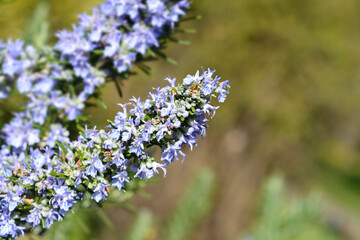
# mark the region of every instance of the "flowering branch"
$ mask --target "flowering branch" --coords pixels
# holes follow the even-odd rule
[[[135,98],[129,103],[121,105],[122,109],[110,124],[107,130],[85,129],[81,126],[82,112],[88,99],[94,97],[101,101],[98,97],[101,85],[108,80],[117,82],[117,78],[127,78],[134,63],[145,72],[149,70],[144,61],[157,55],[171,61],[161,51],[168,41],[182,42],[172,38],[181,18],[189,7],[188,0],[108,0],[94,9],[92,15],[84,14],[80,15],[80,20],[71,31],[64,30],[57,33],[59,40],[53,48],[46,47],[38,50],[31,46],[24,46],[23,42],[9,40],[7,44],[0,43],[0,98],[5,99],[14,91],[29,98],[24,111],[16,113],[14,118],[2,128],[0,138],[0,238],[16,238],[28,231],[37,228],[47,229],[56,221],[61,221],[68,211],[74,209],[74,204],[89,198],[100,204],[109,197],[110,192],[117,190],[127,190],[130,183],[138,179],[151,179],[161,168],[166,174],[166,166],[181,157],[186,157],[181,148],[186,144],[192,149],[196,145],[197,137],[205,135],[208,120],[207,115],[214,116],[217,107],[211,105],[211,99],[218,94],[218,102],[224,102],[229,88],[228,81],[220,82],[220,77],[213,77],[214,71],[209,70],[193,76],[188,75],[181,85],[175,86],[175,79],[166,79],[171,84],[150,94],[150,98],[143,102]],[[77,140],[70,141],[68,126],[75,123],[79,129],[84,129]],[[162,151],[161,161],[157,162],[148,150],[157,145]]]
[[[126,78],[134,62],[144,70],[148,70],[142,62],[160,51],[175,32],[181,16],[185,15],[190,3],[186,0],[166,0],[162,1],[154,0],[108,0],[94,9],[91,15],[85,13],[79,16],[80,20],[71,31],[65,30],[56,33],[59,39],[54,48],[45,47],[44,49],[37,50],[31,46],[24,46],[22,41],[18,40],[14,41],[9,40],[7,44],[0,43],[0,98],[6,99],[10,93],[16,90],[21,94],[26,95],[29,100],[25,107],[25,111],[16,114],[14,118],[3,127],[0,142],[4,154],[8,156],[8,153],[19,155],[33,145],[53,147],[54,143],[51,139],[49,142],[47,134],[55,136],[62,132],[64,126],[73,121],[79,122],[82,118],[81,113],[90,97],[98,98],[100,86],[108,79],[116,81],[119,77]],[[48,129],[53,129],[49,134]]]
[[[9,159],[1,164],[0,201],[1,205],[0,216],[0,236],[15,238],[23,234],[25,229],[41,226],[48,229],[56,221],[61,221],[67,212],[72,209],[75,203],[84,199],[87,192],[91,194],[91,198],[98,203],[102,203],[114,189],[126,190],[127,183],[133,181],[137,178],[146,180],[153,177],[160,167],[166,173],[165,167],[181,155],[184,159],[185,154],[181,151],[184,144],[192,148],[196,145],[197,137],[205,135],[208,119],[206,115],[213,117],[217,108],[210,103],[217,92],[219,102],[224,102],[229,88],[228,81],[220,82],[220,77],[213,77],[214,71],[208,70],[201,75],[197,72],[194,76],[188,75],[181,85],[175,86],[175,79],[167,79],[170,85],[160,89],[156,88],[156,93],[150,93],[150,98],[143,102],[139,99],[133,98],[130,103],[120,105],[122,109],[110,124],[108,130],[85,129],[76,141],[57,141],[55,150],[45,149],[41,151],[37,149],[21,159]],[[161,162],[157,162],[146,150],[154,146],[159,146],[162,153]]]

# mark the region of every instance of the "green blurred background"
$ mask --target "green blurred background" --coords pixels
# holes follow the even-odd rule
[[[188,148],[186,163],[177,162],[169,167],[167,177],[147,186],[146,193],[130,201],[131,207],[126,208],[107,204],[101,213],[95,214],[98,210],[84,211],[56,226],[47,238],[56,239],[230,239],[248,240],[309,239],[360,239],[360,82],[360,22],[358,17],[360,2],[356,0],[222,0],[194,1],[190,16],[201,15],[203,19],[184,22],[182,27],[197,29],[197,34],[179,34],[178,38],[192,41],[190,46],[170,44],[166,52],[180,64],[176,65],[160,60],[149,65],[153,68],[153,79],[141,72],[123,83],[124,98],[119,97],[112,83],[107,84],[103,98],[109,109],[98,108],[86,110],[93,125],[106,126],[106,119],[111,119],[119,109],[116,103],[125,102],[133,95],[145,97],[152,87],[165,85],[163,79],[168,75],[180,79],[202,67],[215,69],[222,79],[231,81],[230,95],[210,124],[208,135],[192,153]],[[0,5],[0,37],[5,40],[9,37],[29,39],[29,32],[33,31],[29,23],[40,0],[14,0]],[[76,20],[76,15],[96,5],[99,0],[43,0],[49,8],[48,21],[43,27],[50,30],[49,41],[54,42],[53,33],[62,28],[69,28]]]

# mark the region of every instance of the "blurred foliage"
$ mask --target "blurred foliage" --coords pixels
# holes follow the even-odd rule
[[[190,185],[188,190],[179,202],[167,222],[164,234],[163,235],[163,239],[170,240],[183,240],[188,238],[192,231],[194,231],[204,218],[210,212],[212,205],[212,198],[214,193],[215,183],[215,177],[213,173],[209,171],[204,170],[198,174]]]
[[[143,210],[140,210],[135,220],[132,225],[132,227],[130,231],[129,236],[126,240],[144,240],[153,239],[154,237],[154,229],[153,227],[155,218],[153,213],[150,211],[145,209],[141,209]]]
[[[24,38],[25,42],[26,42],[32,45],[37,48],[41,48],[46,45],[49,39],[49,2],[46,0],[41,0],[36,6],[27,24],[25,31]]]
[[[339,239],[334,232],[334,229],[322,222],[321,215],[321,202],[317,196],[313,195],[303,198],[290,199],[286,198],[283,178],[279,175],[273,175],[268,179],[263,188],[263,200],[261,206],[260,216],[256,223],[253,231],[253,235],[242,239],[247,240],[253,239],[258,240],[329,240],[334,240]]]
[[[77,214],[67,216],[64,221],[56,224],[47,235],[45,239],[50,240],[87,240],[96,239],[95,234],[97,229],[99,232],[99,227],[97,215],[93,212],[101,211],[95,207],[92,208],[85,209],[76,213]]]
[[[211,171],[203,170],[198,173],[189,185],[187,191],[181,198],[165,223],[155,227],[155,215],[147,210],[141,210],[134,222],[127,240],[149,240],[153,239],[176,240],[183,240],[187,239],[210,212],[215,188],[215,182],[214,175]]]
[[[0,0],[0,4],[4,4],[13,2],[14,1],[16,0]]]

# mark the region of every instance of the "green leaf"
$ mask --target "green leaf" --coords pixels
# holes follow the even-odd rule
[[[311,195],[304,198],[287,198],[286,195],[284,178],[280,175],[275,175],[271,176],[265,184],[263,190],[263,198],[260,215],[254,227],[252,235],[254,239],[266,239],[287,240],[292,239],[297,240],[304,239],[329,240],[338,239],[331,228],[325,225],[320,219],[322,209],[317,195]]]
[[[107,109],[107,106],[100,97],[96,97],[96,101],[100,104],[99,105],[105,109]]]
[[[55,141],[56,143],[60,148],[62,152],[62,153],[67,154],[68,152],[64,146],[63,144],[58,141]]]
[[[103,209],[99,208],[97,208],[96,211],[96,213],[103,222],[108,228],[114,228],[114,224],[110,218],[104,213]]]
[[[148,76],[153,77],[152,74],[152,69],[144,64],[139,62],[135,64],[137,65],[136,66],[147,75],[150,75]]]
[[[75,87],[73,85],[69,85],[69,87],[71,95],[75,96],[76,94]]]
[[[117,129],[117,127],[113,124],[115,123],[110,120],[108,120],[106,121],[110,124],[108,125],[111,125],[112,128]]]
[[[29,20],[28,20],[24,35],[24,38],[26,42],[31,44],[35,47],[37,48],[41,48],[47,44],[49,39],[49,2],[45,0],[41,0],[36,6]]]
[[[156,49],[153,49],[153,53],[154,52],[159,56],[167,61],[172,64],[177,65],[177,61],[169,57],[165,54]]]
[[[180,20],[181,22],[193,20],[201,20],[202,18],[202,16],[201,15],[197,15],[195,16],[187,17],[183,18]]]
[[[41,218],[42,227],[45,229],[45,219],[43,218]]]
[[[145,114],[145,118],[148,122],[149,121],[152,119],[149,115]]]
[[[190,41],[185,40],[181,40],[173,38],[170,38],[170,40],[179,44],[184,45],[190,45]]]
[[[176,32],[180,32],[184,33],[193,34],[197,33],[197,30],[195,29],[176,29]]]
[[[91,234],[91,232],[90,228],[89,228],[87,223],[81,218],[76,218],[77,223],[79,224],[83,231],[87,234]]]
[[[154,217],[152,213],[148,210],[142,209],[137,216],[134,223],[133,224],[128,238],[125,239],[130,240],[144,240],[149,239],[149,231],[150,233],[153,226],[154,221]]]
[[[96,49],[91,52],[96,55],[101,55],[102,56],[104,52],[104,50]]]
[[[123,96],[121,88],[119,84],[115,78],[113,78],[113,82],[115,83],[116,88],[120,98],[121,97]]]

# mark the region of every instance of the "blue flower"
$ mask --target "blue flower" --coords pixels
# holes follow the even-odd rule
[[[102,172],[105,171],[106,167],[104,166],[102,162],[99,158],[98,156],[91,156],[91,160],[85,161],[82,163],[89,166],[86,167],[86,174],[91,176],[94,178],[95,178],[98,172]]]
[[[154,171],[148,168],[145,164],[141,164],[140,168],[139,168],[134,177],[142,179],[145,178],[147,180],[153,177],[154,175]]]
[[[143,141],[145,141],[141,138],[136,138],[132,143],[129,148],[129,153],[133,153],[138,157],[140,157],[144,155],[144,146]]]
[[[50,148],[54,148],[56,145],[56,141],[63,143],[69,143],[70,141],[68,137],[69,137],[69,131],[64,128],[63,127],[61,124],[54,124],[50,125],[50,131],[47,137],[46,143]]]
[[[191,146],[196,145],[197,137],[205,134],[208,113],[214,115],[216,107],[210,104],[213,94],[217,93],[225,100],[228,84],[220,85],[217,78],[213,79],[210,71],[188,77],[183,85],[175,86],[175,79],[168,78],[169,86],[159,89],[143,102],[138,98],[133,98],[131,103],[122,105],[123,111],[118,113],[113,124],[109,126],[109,131],[85,128],[85,132],[74,141],[69,141],[67,128],[69,121],[78,120],[87,100],[96,94],[99,86],[105,82],[105,78],[128,71],[132,65],[152,48],[159,46],[159,42],[169,35],[180,16],[184,15],[189,3],[185,0],[164,1],[146,0],[108,0],[93,11],[92,15],[83,14],[71,31],[61,31],[56,35],[60,38],[54,49],[46,48],[40,51],[28,46],[24,51],[22,42],[9,42],[4,49],[0,51],[4,77],[0,79],[0,97],[6,97],[15,85],[21,93],[26,94],[29,98],[25,111],[17,114],[2,130],[2,137],[5,143],[0,149],[0,191],[7,193],[0,195],[0,234],[4,237],[18,237],[24,228],[14,224],[19,222],[23,225],[34,227],[40,224],[41,220],[45,220],[45,227],[49,228],[55,221],[60,221],[79,199],[81,200],[85,190],[92,192],[92,199],[97,202],[104,201],[110,194],[108,181],[119,190],[123,189],[126,182],[130,182],[137,178],[150,179],[162,169],[166,175],[165,167],[180,155],[185,156],[181,149],[184,144]],[[162,149],[162,163],[158,163],[146,151],[156,145]],[[25,197],[37,199],[41,197],[41,202],[29,204],[32,200]],[[19,211],[24,218],[18,219]]]
[[[75,199],[76,195],[74,191],[70,190],[68,186],[62,186],[56,185],[52,187],[55,192],[55,193],[50,200],[50,204],[55,208],[57,208],[60,210],[59,213],[64,216],[66,212],[67,212],[72,208],[74,203],[76,203]]]
[[[161,115],[162,117],[167,116],[169,116],[171,120],[177,112],[177,109],[174,103],[174,96],[172,95],[171,94],[170,99],[172,101],[168,102],[166,102],[163,104],[167,107],[163,107],[161,110]]]
[[[136,20],[138,18],[139,14],[139,10],[144,9],[145,7],[141,0],[135,0],[121,1],[112,0],[108,1],[110,2],[116,6],[116,10],[117,16],[123,16],[124,14],[129,15],[132,20]]]
[[[23,69],[23,63],[21,60],[17,60],[12,58],[6,58],[3,63],[2,68],[3,73],[12,77],[16,74],[21,72]]]
[[[8,194],[4,194],[0,195],[0,196],[2,199],[0,202],[0,203],[4,209],[4,206],[7,210],[7,212],[11,212],[14,211],[18,204],[23,203],[23,202],[19,196],[23,193],[23,192],[22,188],[20,191],[19,189],[16,193],[11,191],[11,190],[6,193]]]
[[[26,93],[30,91],[32,87],[32,82],[34,81],[34,77],[30,75],[29,77],[27,74],[23,74],[19,76],[16,83],[17,83],[17,89],[18,89],[20,93]]]
[[[224,82],[220,84],[218,89],[219,93],[218,101],[221,103],[225,101],[227,94],[229,93],[225,88],[229,89],[230,88],[229,83],[229,81],[224,81]]]
[[[122,35],[120,31],[116,31],[113,33],[111,33],[111,35],[107,37],[105,41],[106,41],[107,45],[104,50],[104,56],[107,57],[113,57],[118,51],[120,47],[119,43],[122,38]]]
[[[69,120],[75,120],[78,115],[80,115],[80,114],[84,107],[84,103],[86,99],[86,95],[84,94],[81,95],[72,97],[73,98],[68,99],[68,100],[65,106],[65,113],[66,113]]]
[[[124,186],[126,181],[128,183],[130,182],[128,178],[127,177],[128,173],[125,171],[123,171],[113,176],[112,177],[113,181],[112,179],[112,186],[117,187],[120,191]]]
[[[154,163],[153,161],[150,165],[149,163],[148,166],[151,167],[153,172],[159,174],[158,168],[161,168],[162,169],[164,173],[164,178],[166,175],[166,164],[162,164],[154,161]]]
[[[47,99],[41,99],[37,98],[34,94],[31,93],[27,96],[29,97],[29,101],[27,107],[28,107],[27,111],[26,111],[28,115],[30,115],[32,120],[36,123],[43,125],[45,122],[46,117],[48,112],[47,101]]]
[[[55,81],[52,79],[46,76],[41,76],[34,80],[35,83],[32,89],[33,92],[40,94],[44,94],[48,93],[52,90],[55,85]]]
[[[107,187],[109,186],[109,184],[105,184],[101,183],[100,184],[99,183],[95,189],[94,188],[94,193],[93,193],[91,198],[95,200],[97,202],[104,201],[109,194],[109,191]]]
[[[7,52],[11,58],[15,58],[19,57],[22,53],[23,52],[23,48],[24,42],[19,40],[17,40],[14,42],[13,43],[11,39],[9,39],[7,44],[6,45],[6,50]]]
[[[168,164],[172,163],[174,159],[178,160],[178,154],[180,154],[183,158],[184,161],[185,155],[181,150],[182,143],[183,142],[179,141],[173,144],[169,144],[167,148],[164,149],[161,159],[163,161],[167,164]]]
[[[186,85],[190,85],[194,83],[197,84],[203,79],[203,77],[199,75],[199,71],[198,70],[194,76],[190,75],[187,75],[187,77],[183,79],[183,84]]]
[[[4,215],[3,218],[0,218],[0,236],[6,238],[6,237],[17,238],[21,235],[24,236],[24,232],[23,230],[27,228],[21,226],[17,226],[14,220],[12,219],[11,219],[10,215]]]
[[[62,219],[61,215],[56,211],[53,209],[48,210],[50,211],[44,211],[45,225],[46,228],[49,229],[51,225],[52,225],[54,221],[61,221]]]
[[[34,209],[31,210],[30,209],[29,214],[26,218],[26,222],[33,228],[37,226],[41,223],[42,215],[40,209],[41,211],[41,207],[37,207],[34,203]]]
[[[20,113],[21,114],[16,114],[14,119],[3,127],[3,133],[7,144],[16,148],[20,148],[25,149],[28,145],[32,145],[39,142],[40,141],[39,137],[40,131],[39,129],[35,129],[33,128],[33,124],[32,122],[27,120],[25,115]]]
[[[20,154],[15,156],[5,144],[0,150],[0,171],[4,174],[0,182],[0,190],[8,193],[0,195],[0,219],[13,219],[16,214],[8,214],[20,210],[26,213],[26,217],[21,219],[32,227],[38,226],[43,218],[45,222],[45,227],[49,228],[54,221],[60,221],[63,217],[83,195],[83,191],[76,188],[81,184],[92,193],[92,199],[97,202],[104,201],[110,194],[108,179],[112,179],[110,184],[120,190],[124,188],[125,183],[130,182],[136,178],[148,180],[159,173],[159,167],[166,174],[166,166],[181,156],[184,161],[185,155],[181,148],[186,144],[192,149],[197,144],[198,136],[204,137],[206,130],[209,115],[213,117],[218,107],[211,105],[211,100],[215,93],[227,95],[228,82],[220,83],[218,77],[212,78],[213,73],[209,69],[200,76],[199,72],[194,76],[186,77],[191,80],[191,84],[175,86],[175,80],[168,79],[170,85],[163,88],[157,88],[155,93],[150,94],[150,98],[142,102],[139,98],[132,98],[130,103],[121,105],[122,109],[115,118],[114,122],[109,127],[109,131],[86,128],[75,142],[68,139],[68,133],[61,124],[51,124],[49,132],[43,140],[48,146],[44,149],[30,149],[30,155],[25,155],[23,150],[19,150]],[[9,137],[14,129],[18,131],[20,146],[28,146],[24,133],[29,133],[33,128],[32,122],[27,119],[25,114],[17,114],[13,121],[6,125],[4,133]],[[20,186],[17,191],[8,189],[9,182],[7,177],[17,176],[19,184],[32,188],[32,193],[44,200],[29,211],[24,209],[25,201],[21,196],[28,193]],[[1,221],[5,229],[3,233],[6,237],[12,234],[20,234],[22,229],[12,225],[11,221]],[[155,161],[146,151],[154,145],[158,145],[162,150],[161,163]],[[55,141],[61,142],[66,149],[59,149]],[[52,97],[57,98],[59,93],[53,93]],[[204,84],[212,87],[206,87],[202,90]],[[66,102],[65,109],[70,106]]]
[[[123,41],[129,48],[134,49],[139,53],[144,54],[145,54],[146,51],[148,47],[157,46],[159,46],[158,42],[156,37],[152,31],[150,27],[149,29],[145,24],[136,23],[133,27],[134,31],[129,33],[129,34],[124,35],[123,40]]]
[[[135,131],[135,127],[134,122],[132,118],[130,118],[127,123],[124,127],[124,131],[122,133],[122,141],[129,141],[134,131]]]

